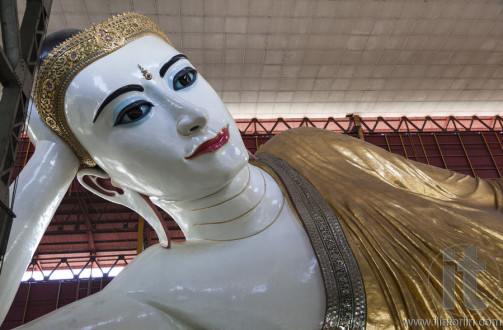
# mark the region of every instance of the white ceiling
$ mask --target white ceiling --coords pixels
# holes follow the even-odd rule
[[[486,115],[503,114],[503,0],[470,1],[392,0],[387,1],[367,0],[341,1],[248,0],[54,0],[48,32],[64,28],[86,28],[115,14],[132,11],[146,14],[161,26],[178,49],[188,55],[191,61],[220,94],[236,118],[304,117],[342,117],[349,113],[358,113],[363,116],[432,115]],[[24,10],[24,1],[18,1],[20,16]]]

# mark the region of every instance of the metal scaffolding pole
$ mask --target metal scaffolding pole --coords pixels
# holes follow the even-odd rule
[[[19,28],[16,0],[0,0],[0,19],[2,31],[2,39],[5,50],[0,47],[0,82],[4,88],[0,102],[0,273],[13,219],[15,215],[12,210],[13,197],[9,203],[9,186],[11,182],[11,177],[15,164],[16,154],[20,135],[22,131],[32,87],[40,47],[46,32],[52,0],[28,0],[25,13],[20,27]]]

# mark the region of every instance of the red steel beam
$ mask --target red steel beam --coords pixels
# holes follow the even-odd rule
[[[361,127],[364,133],[409,132],[443,132],[466,131],[499,131],[503,130],[503,119],[499,116],[493,116],[481,117],[477,116],[459,117],[455,116],[441,117],[407,117],[406,116],[393,118],[384,117],[368,118],[360,118]],[[343,118],[293,118],[259,119],[255,118],[249,119],[236,119],[241,134],[246,135],[252,134],[271,135],[277,134],[288,129],[305,126],[317,127],[347,134],[351,132],[355,124],[354,117],[351,116]]]

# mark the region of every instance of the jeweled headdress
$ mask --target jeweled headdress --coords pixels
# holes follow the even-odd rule
[[[64,140],[68,143],[83,163],[89,166],[95,166],[96,164],[89,154],[74,136],[67,123],[64,113],[64,100],[66,89],[74,77],[88,65],[113,52],[127,44],[145,35],[155,35],[172,44],[159,26],[147,17],[136,13],[125,13],[111,18],[71,37],[53,49],[44,60],[39,70],[35,86],[35,93],[34,97],[37,110],[44,122]]]

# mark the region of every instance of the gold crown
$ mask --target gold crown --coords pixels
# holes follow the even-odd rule
[[[74,77],[87,66],[97,60],[113,52],[127,44],[145,35],[155,35],[172,44],[159,26],[147,17],[136,13],[126,13],[111,18],[71,37],[53,49],[44,60],[39,70],[35,86],[35,105],[43,121],[64,140],[68,143],[83,163],[89,166],[97,165],[89,154],[74,136],[67,123],[64,113],[64,100],[66,89]]]

